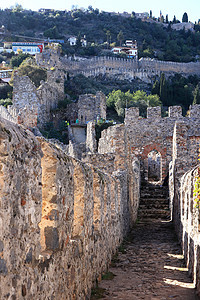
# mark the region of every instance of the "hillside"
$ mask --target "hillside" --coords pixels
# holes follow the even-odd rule
[[[63,46],[63,53],[68,54],[76,53],[80,55],[101,55],[103,49],[107,49],[106,40],[111,44],[115,43],[119,44],[117,37],[122,30],[124,39],[137,39],[139,50],[139,57],[145,56],[154,57],[163,60],[167,60],[184,62],[195,61],[200,54],[200,26],[196,24],[194,33],[190,31],[186,32],[184,30],[178,31],[172,30],[170,23],[166,28],[161,24],[144,22],[140,19],[136,19],[134,16],[126,18],[118,15],[112,15],[108,13],[97,10],[84,10],[77,9],[68,12],[64,11],[37,12],[18,8],[14,9],[0,10],[0,26],[4,25],[6,29],[6,36],[1,38],[6,40],[16,41],[20,40],[14,35],[22,35],[37,38],[61,38],[66,41],[69,36],[86,36],[89,45],[85,48],[75,47],[70,47],[66,42]]]

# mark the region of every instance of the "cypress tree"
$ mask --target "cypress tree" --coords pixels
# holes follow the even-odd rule
[[[160,95],[160,85],[158,80],[156,80],[153,85],[151,93],[154,94]]]
[[[199,86],[197,85],[193,93],[194,98],[193,99],[193,105],[196,104],[200,104],[200,93]]]
[[[188,22],[188,16],[186,12],[183,14],[182,21],[183,22]]]
[[[168,105],[167,96],[167,84],[164,73],[161,74],[160,83],[160,100],[162,101],[163,105]]]

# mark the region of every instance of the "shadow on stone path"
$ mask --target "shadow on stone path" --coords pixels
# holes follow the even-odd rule
[[[109,271],[116,275],[112,280],[102,280],[98,286],[105,289],[104,299],[132,300],[141,299],[154,300],[177,299],[186,300],[199,299],[196,294],[192,280],[188,275],[187,268],[186,270],[180,246],[178,243],[174,232],[172,223],[168,221],[153,220],[138,223],[131,232],[125,247],[125,251],[119,252],[119,255],[115,258]]]

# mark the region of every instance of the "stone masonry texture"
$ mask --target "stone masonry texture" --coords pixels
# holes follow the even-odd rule
[[[130,179],[132,175],[122,170],[115,171],[112,175],[104,173],[92,165],[86,164],[66,155],[60,150],[42,138],[36,139],[34,135],[19,125],[1,118],[0,123],[0,177],[1,195],[0,200],[1,212],[0,251],[1,255],[0,264],[0,275],[1,279],[0,294],[0,299],[88,299],[93,283],[106,268],[123,237],[130,225],[130,219],[135,219],[136,213],[130,206],[130,201],[134,201],[136,208],[139,198],[139,185],[133,184],[134,178]],[[128,199],[128,189],[135,190],[132,200]],[[138,177],[139,171],[136,167],[131,174]]]

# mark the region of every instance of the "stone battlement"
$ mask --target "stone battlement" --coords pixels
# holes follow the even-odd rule
[[[46,52],[37,54],[37,63],[42,66],[48,66],[49,68],[56,65],[63,68],[73,75],[82,74],[86,76],[85,77],[102,75],[115,76],[122,79],[129,79],[140,78],[140,79],[148,82],[156,75],[160,76],[163,71],[167,75],[172,75],[176,73],[180,73],[186,76],[195,74],[200,76],[200,63],[196,62],[182,63],[166,61],[161,61],[154,59],[146,58],[142,58],[139,60],[135,59],[131,59],[112,57],[93,57],[89,59],[85,58],[60,57],[59,55],[54,52],[52,53],[49,52],[45,53]]]
[[[161,107],[148,107],[147,110],[147,118],[144,118],[139,115],[139,108],[135,107],[133,107],[126,109],[125,114],[125,125],[127,126],[131,125],[131,123],[141,122],[145,123],[145,119],[148,123],[151,119],[153,122],[161,120],[165,121],[174,123],[175,119],[182,119],[186,121],[190,119],[195,119],[200,117],[200,105],[192,105],[189,110],[188,115],[187,117],[183,117],[182,112],[182,107],[180,106],[172,106],[168,108],[168,117],[161,117]]]
[[[139,184],[133,184],[134,179],[130,179],[139,176],[139,168],[135,167],[129,175],[128,182],[127,171],[120,171],[115,168],[111,174],[106,174],[93,165],[82,162],[67,155],[62,151],[42,138],[37,138],[29,131],[18,125],[0,118],[0,149],[1,155],[0,168],[1,172],[0,177],[1,226],[0,237],[0,273],[1,279],[0,298],[5,299],[9,292],[12,299],[45,299],[54,297],[56,299],[89,299],[92,285],[106,269],[112,257],[127,231],[131,222],[136,220],[137,208],[139,200]],[[128,196],[128,189],[134,190],[134,195]],[[102,155],[102,163],[107,161],[107,157]],[[129,198],[136,205],[131,208]]]

